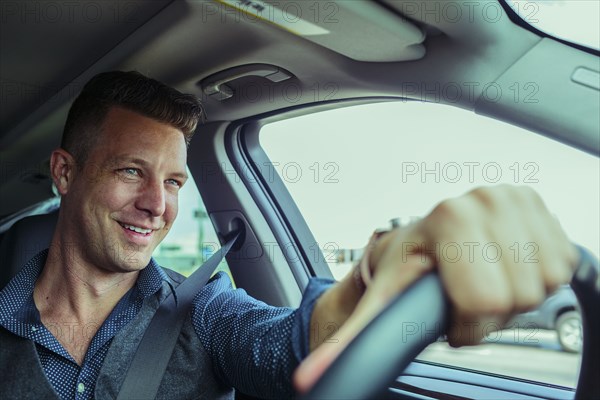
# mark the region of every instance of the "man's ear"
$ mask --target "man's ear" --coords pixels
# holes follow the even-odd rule
[[[74,178],[76,165],[73,156],[65,150],[60,147],[52,152],[50,162],[50,170],[53,181],[60,195],[62,196],[66,194],[71,186]]]

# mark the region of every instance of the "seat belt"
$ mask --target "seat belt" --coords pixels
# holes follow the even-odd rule
[[[163,301],[156,312],[147,328],[130,365],[116,400],[143,399],[154,399],[171,356],[185,319],[190,313],[192,300],[202,287],[206,284],[213,272],[242,235],[239,230],[214,254],[190,276],[174,289],[175,297],[172,292]]]

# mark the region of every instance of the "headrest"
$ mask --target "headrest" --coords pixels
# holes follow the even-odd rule
[[[9,230],[5,232],[0,243],[0,290],[18,273],[25,264],[39,252],[49,247],[58,219],[58,210],[49,214],[37,215],[24,218],[15,223]]]

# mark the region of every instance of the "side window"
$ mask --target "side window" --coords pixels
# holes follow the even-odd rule
[[[179,195],[179,208],[178,215],[169,233],[156,249],[153,256],[160,265],[174,270],[184,275],[188,276],[201,265],[215,252],[221,247],[213,226],[207,213],[193,178],[188,169],[189,179],[181,189]],[[229,274],[233,282],[226,260],[222,260],[216,271],[224,271]]]
[[[388,226],[393,217],[408,220],[424,217],[440,200],[460,195],[476,187],[506,183],[531,186],[539,193],[573,240],[599,254],[599,159],[525,130],[460,109],[436,104],[415,102],[395,102],[350,107],[303,116],[266,125],[260,132],[261,144],[298,206],[321,248],[334,276],[339,279],[349,270],[374,229]],[[452,349],[443,341],[431,345],[420,355],[420,359],[477,370],[572,387],[576,385],[581,343],[581,322],[577,303],[571,290],[567,285],[559,290],[536,311],[520,315],[502,330],[490,333],[481,347]],[[529,257],[533,248],[519,244],[519,257]]]

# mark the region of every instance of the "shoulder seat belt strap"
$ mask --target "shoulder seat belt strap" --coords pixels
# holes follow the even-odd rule
[[[213,255],[191,275],[175,288],[175,296],[171,293],[162,302],[151,321],[137,349],[116,400],[143,399],[154,399],[171,356],[184,321],[190,312],[192,300],[199,291],[207,282],[214,271],[242,235],[238,231]]]

